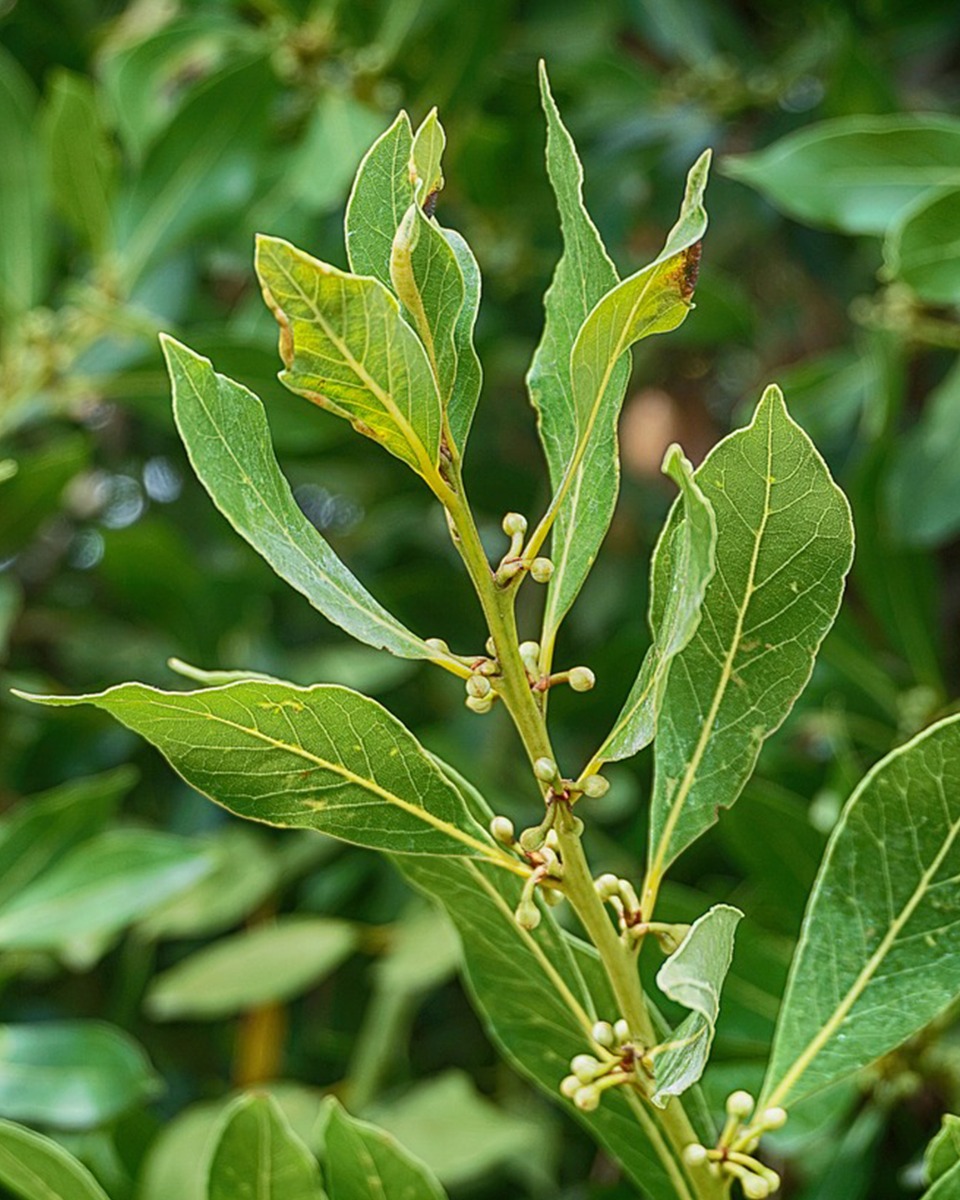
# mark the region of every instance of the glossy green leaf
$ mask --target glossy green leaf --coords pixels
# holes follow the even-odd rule
[[[582,198],[583,172],[572,138],[564,126],[550,90],[545,64],[540,64],[540,92],[547,124],[546,166],[559,211],[564,248],[544,300],[545,317],[544,330],[527,375],[528,392],[537,414],[538,426],[555,495],[560,490],[581,438],[571,371],[571,355],[580,330],[596,303],[620,281]],[[623,357],[612,368],[606,387],[606,403],[612,410],[619,411],[629,375],[629,361]],[[560,509],[554,529],[554,559],[571,538],[571,523],[576,520],[576,508],[572,504]],[[557,584],[551,582],[549,593],[555,606]]]
[[[413,136],[407,113],[401,112],[392,124],[371,147],[360,164],[348,202],[345,217],[345,243],[351,271],[357,275],[374,277],[387,288],[391,286],[390,261],[394,236],[404,214],[414,201],[414,186],[409,174]]]
[[[124,766],[99,775],[78,778],[44,792],[24,798],[0,824],[0,908],[74,847],[97,832],[116,809],[120,800],[137,781],[138,773],[132,766]]]
[[[0,182],[0,318],[8,319],[41,302],[46,288],[49,251],[49,241],[46,230],[47,192],[39,146],[36,140],[34,114],[36,98],[32,81],[9,52],[0,46],[0,160],[3,164]]]
[[[210,870],[211,862],[186,838],[148,830],[112,829],[85,841],[0,905],[0,949],[65,950],[76,940],[107,939],[188,887]]]
[[[724,172],[760,191],[785,213],[804,222],[836,228],[849,233],[881,234],[917,198],[960,183],[960,120],[946,116],[857,116],[835,119],[795,132],[755,154],[725,159]]]
[[[676,655],[687,646],[696,631],[707,586],[714,575],[717,531],[713,509],[694,478],[692,466],[675,444],[665,455],[663,470],[678,484],[683,516],[663,529],[661,537],[669,536],[673,543],[668,556],[673,570],[667,579],[653,568],[651,575],[650,625],[653,641],[625,704],[606,740],[594,759],[593,770],[603,762],[630,757],[653,741],[671,664]],[[657,564],[659,553],[655,548],[652,563]]]
[[[956,449],[960,441],[960,365],[956,365],[926,397],[923,410],[916,424],[895,440],[890,449],[891,458],[884,482],[886,514],[891,532],[897,542],[918,547],[937,545],[955,535],[960,527],[960,477]]]
[[[347,274],[302,252],[285,241],[260,235],[257,240],[256,266],[266,301],[280,325],[280,354],[286,368],[279,377],[290,390],[349,420],[356,430],[378,442],[429,481],[436,481],[441,429],[441,402],[427,356],[417,337],[401,317],[399,307],[391,292],[376,279]]]
[[[139,1044],[120,1030],[97,1021],[70,1021],[0,1026],[0,1116],[63,1129],[89,1129],[114,1119],[135,1104],[151,1097],[159,1090],[159,1082]]]
[[[778,388],[765,391],[750,425],[719,442],[695,474],[696,482],[715,510],[717,528],[716,569],[703,601],[701,620],[691,641],[673,660],[658,724],[648,880],[654,891],[663,872],[680,853],[717,819],[718,811],[734,803],[752,771],[763,740],[781,724],[810,676],[817,651],[837,612],[852,556],[853,532],[848,505],[809,438],[790,418]],[[654,574],[662,595],[675,575],[670,557],[676,545],[669,527],[659,542]],[[674,508],[669,523],[681,519],[681,510]]]
[[[356,948],[360,937],[357,927],[345,921],[322,917],[288,916],[221,939],[179,961],[176,965],[154,977],[145,999],[146,1010],[156,1020],[213,1020],[242,1013],[266,1004],[283,1002],[302,994],[335,970]]]
[[[680,1096],[700,1079],[706,1067],[720,1010],[720,994],[732,961],[736,928],[743,914],[729,905],[716,905],[695,921],[677,949],[662,965],[656,976],[657,986],[668,998],[690,1010],[690,1014],[654,1052],[654,1075],[656,1087],[652,1102],[662,1107],[669,1096]]]
[[[0,1121],[0,1184],[21,1200],[109,1200],[88,1169],[56,1142],[31,1130],[7,1121]]]
[[[444,1200],[445,1193],[431,1170],[407,1151],[389,1134],[375,1126],[351,1117],[332,1097],[327,1100],[323,1118],[323,1154],[324,1172],[330,1200]]]
[[[285,581],[304,595],[317,610],[360,641],[410,659],[436,659],[441,656],[403,626],[374,599],[342,563],[298,505],[272,451],[266,415],[259,399],[244,387],[215,372],[210,362],[165,335],[161,340],[172,382],[175,419],[195,472],[224,516]]]
[[[324,1200],[318,1164],[303,1142],[294,1133],[276,1102],[267,1094],[249,1094],[238,1097],[225,1113],[223,1126],[212,1151],[207,1188],[207,1200]]]
[[[960,1163],[960,1116],[947,1113],[941,1119],[941,1128],[927,1146],[924,1156],[924,1167],[925,1181],[930,1185]]]
[[[934,1184],[923,1195],[921,1200],[956,1200],[960,1193],[960,1162],[938,1178]]]
[[[266,117],[274,77],[264,61],[239,58],[197,88],[156,141],[118,205],[118,255],[124,278],[130,285],[163,255],[169,255],[212,222],[222,222],[243,211],[257,190],[257,152]]]
[[[594,949],[562,932],[547,909],[536,931],[521,930],[513,917],[523,883],[512,875],[466,860],[396,858],[402,874],[443,907],[461,935],[465,983],[494,1043],[513,1066],[587,1127],[594,1138],[623,1166],[624,1172],[654,1200],[674,1200],[691,1195],[685,1180],[687,1169],[666,1145],[650,1110],[636,1097],[618,1089],[607,1092],[599,1109],[585,1114],[559,1096],[559,1083],[569,1073],[570,1058],[589,1049],[592,1024],[598,1019],[617,1019],[616,1005]],[[477,793],[447,769],[452,779],[456,779],[477,818],[490,820],[485,806]],[[704,1127],[703,1140],[712,1140],[712,1134]],[[694,1104],[694,1122],[700,1120]]]
[[[708,223],[702,201],[711,155],[706,150],[690,170],[679,218],[655,261],[613,287],[593,307],[577,332],[570,354],[570,406],[558,415],[553,437],[565,450],[563,475],[556,489],[550,511],[556,513],[551,554],[555,567],[548,589],[542,640],[545,654],[550,656],[558,627],[589,573],[613,515],[619,488],[618,422],[629,365],[628,350],[641,339],[676,328],[690,312],[699,263],[700,245]]]
[[[960,899],[956,885],[960,862],[960,718],[954,716],[936,724],[880,761],[854,790],[832,835],[808,906],[781,1009],[763,1093],[764,1103],[788,1103],[845,1077],[896,1047],[952,1003],[960,989]]]
[[[60,70],[53,75],[42,123],[42,134],[53,201],[61,213],[95,255],[102,255],[111,245],[113,238],[112,208],[116,182],[116,156],[100,114],[96,92],[90,80],[70,71]]]
[[[314,829],[357,844],[406,854],[473,855],[504,859],[486,832],[470,817],[459,794],[409,732],[376,702],[340,686],[324,685],[302,688],[287,684],[254,681],[191,692],[168,692],[134,683],[120,685],[97,695],[29,697],[57,707],[89,703],[105,710],[152,743],[191,786],[239,816],[277,826]]]
[[[933,305],[958,305],[960,299],[960,177],[958,173],[957,187],[945,193],[936,192],[924,195],[902,213],[888,233],[884,243],[885,276],[906,284],[919,299]]]

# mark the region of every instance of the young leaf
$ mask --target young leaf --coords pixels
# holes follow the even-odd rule
[[[938,1178],[933,1185],[922,1195],[921,1200],[955,1200],[960,1193],[960,1163],[958,1163]]]
[[[416,335],[402,319],[396,299],[378,280],[347,274],[300,251],[282,239],[257,236],[256,267],[265,299],[280,325],[280,353],[286,368],[279,378],[292,391],[348,420],[358,431],[380,443],[437,488],[443,486],[437,471],[441,428],[441,402],[427,356]]]
[[[411,153],[410,166],[411,177],[414,182],[415,197],[420,207],[427,207],[431,196],[443,189],[442,158],[446,143],[446,136],[434,106],[414,135]]]
[[[330,1200],[445,1200],[445,1193],[432,1171],[402,1147],[391,1135],[371,1124],[351,1118],[333,1097],[328,1097],[322,1116],[324,1173]]]
[[[347,205],[345,217],[345,243],[351,271],[356,275],[371,276],[387,287],[391,286],[390,261],[394,236],[404,214],[414,201],[414,185],[409,173],[413,136],[407,113],[401,112],[393,123],[376,141],[361,161]]]
[[[743,913],[729,905],[716,905],[694,923],[678,948],[665,962],[657,973],[656,982],[661,991],[672,1000],[691,1010],[690,1014],[654,1053],[654,1074],[656,1087],[652,1102],[663,1108],[668,1097],[681,1095],[700,1079],[707,1064],[719,1011],[721,989],[732,962],[735,931]]]
[[[98,1021],[79,1020],[0,1026],[0,1116],[70,1130],[89,1129],[111,1121],[136,1103],[152,1098],[159,1089],[159,1081],[139,1044],[120,1030]]]
[[[641,339],[676,328],[690,312],[697,275],[701,242],[707,222],[703,199],[711,153],[706,150],[690,170],[680,214],[657,260],[610,289],[595,305],[579,328],[570,354],[571,405],[561,423],[563,444],[567,451],[562,478],[555,492],[549,513],[556,515],[551,556],[556,566],[549,585],[542,640],[546,667],[559,626],[592,566],[614,511],[619,484],[618,420],[629,361],[626,356],[631,346]]]
[[[315,829],[356,844],[405,854],[476,855],[506,860],[483,829],[470,818],[459,795],[410,733],[378,703],[343,687],[322,684],[306,688],[274,682],[249,681],[192,692],[167,692],[136,683],[124,684],[95,695],[26,697],[51,706],[96,705],[154,744],[189,785],[237,815],[277,826]]]
[[[553,491],[559,492],[570,463],[578,449],[579,427],[573,393],[570,360],[577,335],[595,304],[619,282],[618,274],[586,209],[582,196],[583,172],[573,140],[562,121],[551,92],[544,62],[539,67],[541,98],[547,124],[546,166],[559,211],[564,248],[544,300],[545,320],[543,333],[527,376],[527,386],[537,418]],[[629,374],[629,362],[625,358],[614,365],[607,387],[609,406],[619,411]],[[570,521],[576,514],[561,507],[554,530],[554,555],[568,543]],[[556,588],[551,580],[551,597]]]
[[[888,233],[884,243],[884,276],[906,283],[919,299],[934,305],[954,305],[960,302],[960,241],[955,234],[960,221],[960,186],[944,193],[936,192],[924,196],[904,210]]]
[[[246,388],[215,372],[210,362],[164,334],[161,339],[173,387],[174,416],[193,468],[222,514],[285,581],[303,594],[318,611],[358,640],[405,658],[436,660],[441,657],[385,610],[346,568],[299,507],[271,449],[269,429],[262,402]]]
[[[931,1185],[960,1162],[960,1116],[947,1113],[941,1118],[941,1128],[928,1145],[924,1154],[924,1173],[926,1182]]]
[[[665,555],[672,569],[666,579],[658,569],[660,545],[654,551],[651,567],[650,623],[653,641],[625,704],[610,733],[586,773],[593,773],[603,762],[630,757],[649,744],[654,737],[671,664],[676,655],[687,646],[696,631],[707,586],[714,575],[717,532],[713,508],[694,479],[692,466],[677,445],[668,448],[662,469],[679,485],[682,516],[664,528],[660,538],[671,537],[671,548]]]
[[[209,858],[186,838],[150,830],[111,829],[85,841],[0,906],[0,949],[65,950],[74,940],[107,939],[201,879],[213,866]]]
[[[837,228],[849,233],[883,234],[893,219],[922,195],[932,195],[936,190],[960,185],[960,120],[945,116],[856,116],[824,122],[789,135],[758,153],[724,160],[724,172],[760,191],[787,214],[805,222]]]
[[[849,507],[808,436],[790,419],[778,388],[765,391],[750,425],[719,442],[695,474],[696,483],[715,509],[717,529],[716,568],[702,604],[702,618],[691,641],[673,660],[658,725],[646,906],[648,912],[665,869],[681,852],[717,819],[718,810],[734,804],[752,770],[763,740],[780,725],[809,678],[820,642],[834,621],[852,556],[853,536]],[[658,544],[657,588],[664,596],[674,573],[670,555],[676,545],[670,526],[682,517],[676,507]]]
[[[21,1200],[109,1200],[88,1169],[56,1142],[31,1130],[7,1121],[0,1121],[0,1183]]]
[[[454,341],[457,353],[457,373],[447,406],[447,420],[452,440],[462,456],[480,393],[482,381],[482,367],[474,345],[474,331],[479,310],[481,291],[481,277],[478,264],[466,240],[455,229],[441,228],[442,233],[450,244],[458,263],[464,285],[464,298],[453,332]]]
[[[899,1045],[954,1001],[960,986],[960,907],[956,885],[960,865],[960,717],[951,717],[934,725],[878,763],[853,792],[832,835],[807,910],[780,1013],[761,1103],[787,1104],[843,1078]]]
[[[283,1002],[303,993],[335,970],[357,948],[358,928],[345,921],[322,917],[290,916],[221,939],[183,959],[153,978],[145,999],[146,1009],[155,1020],[219,1019],[245,1012],[264,1004]]]
[[[325,1200],[317,1162],[306,1146],[295,1134],[275,1101],[267,1094],[246,1094],[237,1098],[224,1115],[224,1123],[212,1151],[207,1186],[207,1200]]]

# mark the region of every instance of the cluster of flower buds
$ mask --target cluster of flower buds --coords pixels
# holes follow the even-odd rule
[[[632,1041],[629,1026],[626,1020],[620,1018],[614,1024],[604,1021],[597,1022],[590,1031],[595,1053],[576,1054],[570,1062],[570,1074],[561,1081],[560,1092],[584,1112],[594,1111],[599,1105],[603,1092],[615,1087],[638,1083],[636,1066],[638,1052]]]
[[[627,880],[609,872],[599,876],[593,883],[602,902],[609,904],[616,914],[623,942],[629,946],[637,947],[648,934],[652,934],[657,940],[664,954],[669,955],[675,952],[690,929],[690,925],[647,921],[643,919],[642,908],[633,885]]]
[[[510,547],[498,566],[495,577],[498,583],[504,585],[523,571],[527,571],[536,582],[546,584],[554,573],[554,564],[550,559],[540,556],[529,558],[523,555],[523,542],[527,529],[527,520],[520,513],[510,512],[505,515],[502,524],[503,531],[511,540]]]
[[[695,1143],[687,1145],[682,1153],[685,1161],[690,1167],[703,1166],[718,1176],[725,1176],[738,1182],[747,1200],[766,1200],[779,1190],[781,1182],[779,1175],[752,1156],[763,1134],[782,1128],[788,1118],[785,1110],[779,1107],[768,1108],[754,1116],[755,1100],[749,1093],[741,1090],[731,1093],[726,1102],[727,1119],[715,1147],[711,1148]]]

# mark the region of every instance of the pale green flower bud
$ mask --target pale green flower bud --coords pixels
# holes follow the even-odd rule
[[[615,1039],[614,1030],[610,1023],[605,1021],[599,1021],[593,1025],[591,1032],[591,1036],[597,1044],[609,1049],[613,1047],[615,1043]]]
[[[540,644],[535,641],[523,641],[519,647],[519,653],[522,661],[527,671],[532,675],[536,675],[539,669]]]
[[[449,653],[449,646],[443,639],[437,638],[427,638],[425,644],[432,649],[445,654]]]
[[[594,1111],[598,1108],[601,1097],[601,1092],[595,1085],[589,1084],[580,1088],[575,1094],[573,1099],[575,1104],[581,1111],[590,1112]]]
[[[532,562],[530,568],[530,575],[537,583],[546,584],[550,579],[554,572],[554,565],[552,561],[545,557],[537,557]]]
[[[602,900],[607,900],[619,895],[620,881],[616,875],[608,872],[600,875],[595,881],[595,889]]]
[[[583,666],[579,666],[571,669],[568,674],[568,682],[573,690],[579,692],[583,692],[591,690],[595,685],[596,679],[594,673],[590,668]]]
[[[533,771],[538,780],[548,783],[552,782],[557,776],[557,765],[550,757],[540,757],[533,763]]]
[[[586,777],[582,782],[582,786],[583,794],[590,798],[596,799],[600,798],[606,794],[610,786],[609,781],[600,775],[595,774]]]
[[[621,1045],[627,1043],[631,1040],[631,1033],[629,1024],[625,1019],[621,1018],[614,1023],[614,1034],[616,1042]]]
[[[556,907],[563,902],[565,897],[561,891],[555,888],[547,887],[541,888],[541,895],[543,899],[549,907]]]
[[[466,690],[468,695],[478,699],[483,699],[490,695],[492,688],[488,678],[480,674],[475,674],[470,676],[466,682]]]
[[[502,530],[508,537],[521,536],[526,533],[528,523],[525,517],[518,513],[510,512],[505,515],[502,522]]]
[[[573,1074],[584,1084],[592,1082],[601,1065],[595,1056],[588,1054],[578,1054],[571,1060],[570,1067]]]
[[[760,1122],[765,1129],[773,1131],[782,1128],[786,1123],[788,1119],[788,1113],[781,1107],[777,1106],[766,1109],[761,1116]]]
[[[770,1186],[767,1180],[755,1175],[749,1174],[743,1176],[740,1181],[744,1196],[749,1200],[767,1200],[770,1194]]]
[[[507,846],[512,846],[515,841],[515,829],[512,821],[508,818],[499,814],[493,818],[490,823],[490,831],[495,840]]]
[[[530,931],[535,930],[540,923],[542,914],[532,897],[524,897],[520,902],[515,913],[515,919],[518,926],[523,929]]]
[[[580,1080],[574,1075],[567,1075],[561,1082],[559,1089],[562,1095],[569,1099],[573,1099],[574,1095],[582,1086]]]
[[[747,1092],[739,1089],[728,1096],[725,1107],[728,1115],[743,1120],[749,1118],[753,1110],[755,1102],[753,1097]]]
[[[496,657],[496,646],[493,638],[490,637],[486,639],[485,648],[488,654],[492,657]]]
[[[708,1162],[708,1153],[707,1148],[700,1144],[696,1143],[692,1143],[683,1148],[682,1156],[684,1161],[688,1166],[698,1166]]]
[[[468,708],[475,713],[482,714],[488,713],[492,709],[493,699],[492,694],[482,698],[469,695],[466,698],[465,703]]]

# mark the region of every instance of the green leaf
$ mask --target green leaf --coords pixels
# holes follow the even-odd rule
[[[513,917],[523,885],[515,876],[468,860],[395,858],[396,865],[413,884],[443,907],[460,933],[466,986],[493,1042],[512,1065],[581,1122],[652,1200],[675,1200],[693,1195],[685,1181],[688,1169],[666,1145],[649,1107],[623,1089],[608,1090],[598,1110],[585,1114],[559,1096],[559,1083],[569,1073],[571,1057],[590,1048],[590,1031],[596,1019],[616,1019],[616,1004],[594,949],[562,932],[548,910],[535,931],[520,929]],[[444,767],[460,787],[477,820],[489,821],[489,811],[475,790]],[[702,1139],[712,1142],[714,1135],[704,1128]]]
[[[719,442],[695,474],[696,482],[715,510],[717,530],[716,569],[703,601],[701,620],[690,643],[673,659],[657,730],[648,884],[654,894],[664,871],[680,853],[716,821],[719,810],[733,805],[752,771],[763,740],[781,724],[810,676],[817,651],[839,608],[844,579],[852,558],[853,532],[848,505],[809,438],[790,418],[778,388],[765,391],[750,425]],[[676,506],[660,541],[654,570],[658,591],[665,596],[675,575],[670,557],[676,545],[669,526],[683,517]]]
[[[0,46],[0,162],[4,163],[0,177],[0,318],[10,318],[40,303],[44,297],[48,275],[49,242],[46,225],[47,209],[47,190],[34,126],[35,92],[31,80],[8,51]]]
[[[447,419],[453,444],[463,453],[482,385],[482,367],[474,345],[474,331],[479,310],[481,291],[481,277],[479,267],[471,249],[465,239],[455,230],[442,228],[442,232],[452,248],[459,266],[464,286],[464,299],[454,327],[453,335],[457,356],[457,373],[447,406]]]
[[[97,695],[26,697],[56,707],[89,703],[105,710],[158,748],[188,784],[237,815],[276,826],[314,829],[357,844],[404,854],[474,855],[514,863],[467,813],[461,797],[410,733],[378,703],[340,686],[324,685],[302,688],[289,684],[254,681],[191,692],[166,692],[137,683],[119,685]]]
[[[116,809],[120,800],[137,781],[138,773],[132,766],[121,766],[110,772],[73,780],[42,793],[27,797],[0,823],[0,908],[77,845],[97,832]]]
[[[41,127],[53,200],[61,213],[95,255],[102,255],[113,242],[112,211],[116,180],[116,155],[99,112],[96,93],[90,79],[61,68],[53,75]]]
[[[199,86],[156,141],[118,206],[118,260],[128,287],[141,277],[147,268],[171,253],[212,223],[225,221],[244,210],[257,190],[257,153],[274,84],[273,75],[264,61],[240,58]]]
[[[927,1146],[924,1156],[924,1171],[926,1183],[932,1184],[960,1162],[960,1117],[952,1114],[945,1114],[941,1119],[941,1128]]]
[[[542,433],[545,445],[556,444],[547,454],[564,467],[549,512],[556,515],[551,554],[555,567],[549,586],[544,619],[544,668],[548,665],[558,628],[589,573],[613,515],[619,486],[617,427],[625,383],[629,373],[629,348],[641,339],[676,328],[690,312],[699,263],[700,244],[708,223],[702,203],[711,154],[706,150],[690,170],[679,217],[658,259],[605,292],[580,325],[570,353],[570,400],[558,411],[552,433]]]
[[[955,305],[960,302],[960,237],[957,233],[960,222],[960,187],[945,193],[925,193],[913,204],[903,211],[888,232],[884,244],[885,277],[898,280],[909,286],[919,299],[934,305]]]
[[[21,1200],[109,1200],[91,1173],[58,1143],[31,1130],[7,1121],[0,1121],[0,1183]]]
[[[853,792],[831,837],[808,905],[780,1013],[761,1103],[787,1104],[849,1075],[905,1041],[954,1001],[960,987],[960,903],[955,882],[960,870],[960,716],[937,723],[878,763]]]
[[[323,1157],[325,1177],[331,1200],[445,1200],[445,1193],[431,1170],[402,1147],[391,1135],[371,1124],[353,1118],[331,1097],[326,1100],[323,1117]]]
[[[915,425],[893,441],[890,451],[891,457],[885,479],[885,505],[891,532],[897,541],[910,546],[934,546],[950,538],[960,529],[960,472],[956,453],[960,432],[960,363],[925,398],[924,409]]]
[[[939,1178],[923,1195],[921,1200],[956,1200],[960,1193],[960,1162]]]
[[[681,488],[682,517],[663,529],[661,537],[669,536],[673,543],[668,555],[672,569],[669,578],[665,578],[655,569],[659,558],[659,546],[655,549],[651,566],[650,624],[653,641],[625,704],[610,733],[587,772],[592,773],[602,762],[630,757],[653,741],[671,664],[678,653],[687,646],[699,625],[706,588],[714,574],[717,533],[713,508],[694,479],[692,466],[674,444],[666,453],[662,470]]]
[[[13,1119],[65,1129],[87,1129],[109,1122],[137,1103],[155,1096],[160,1084],[139,1044],[120,1030],[100,1022],[79,1020],[0,1026],[0,1114]]]
[[[348,922],[324,917],[287,916],[219,940],[179,961],[175,966],[153,978],[145,999],[146,1010],[156,1020],[214,1020],[245,1012],[262,1005],[287,1001],[305,992],[326,977],[353,953],[359,942],[358,928]]]
[[[259,399],[244,387],[215,372],[210,362],[164,334],[161,339],[172,383],[175,419],[195,472],[226,519],[287,583],[303,594],[318,611],[360,641],[408,659],[443,659],[384,609],[351,574],[300,509],[272,451],[266,415]]]
[[[0,949],[67,950],[73,941],[107,939],[192,884],[210,870],[210,860],[187,839],[155,831],[112,829],[85,841],[0,906]]]
[[[208,1178],[207,1200],[324,1200],[318,1165],[308,1149],[294,1133],[276,1102],[266,1094],[241,1095],[226,1111],[223,1126],[213,1149]]]
[[[792,134],[753,155],[725,159],[724,172],[756,189],[785,213],[804,222],[836,228],[849,233],[881,234],[912,203],[936,190],[960,185],[960,121],[947,116],[857,116],[827,121]]]
[[[434,106],[428,114],[414,135],[410,158],[410,171],[414,184],[415,199],[420,207],[426,207],[432,195],[442,190],[444,183],[441,164],[446,144],[446,136]]]
[[[414,186],[410,176],[410,164],[413,136],[407,114],[401,111],[393,123],[370,148],[360,164],[348,202],[345,217],[345,243],[351,271],[356,275],[371,276],[387,287],[391,286],[390,261],[394,236],[404,214],[414,201]]]
[[[653,1050],[656,1090],[652,1102],[663,1108],[668,1097],[681,1095],[700,1079],[707,1064],[719,1013],[721,991],[732,961],[736,928],[743,914],[729,905],[716,905],[695,921],[677,949],[662,965],[656,976],[657,987],[670,999],[691,1010],[690,1014],[662,1045]]]
[[[397,300],[379,280],[347,274],[306,254],[279,238],[257,237],[256,266],[266,301],[280,325],[280,353],[286,368],[279,377],[290,390],[349,420],[355,429],[383,445],[434,486],[440,485],[438,470],[441,423],[440,399],[426,353],[417,337],[401,317]]]

